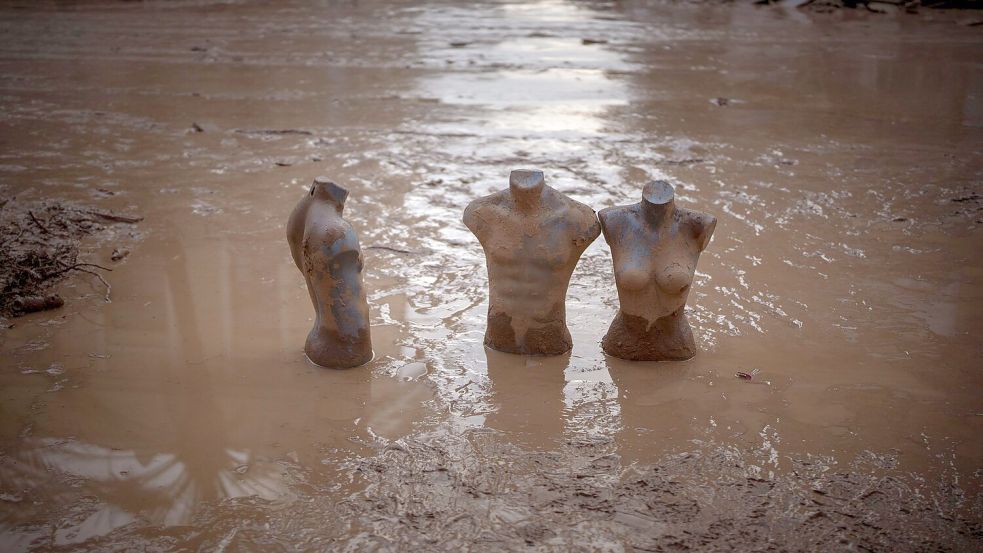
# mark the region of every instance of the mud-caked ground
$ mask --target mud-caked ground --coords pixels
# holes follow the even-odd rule
[[[282,551],[504,551],[974,551],[983,548],[983,408],[978,331],[983,328],[983,85],[978,66],[983,37],[974,12],[923,8],[814,9],[738,3],[562,2],[397,3],[392,2],[4,2],[0,8],[0,243],[3,308],[0,335],[0,549],[7,551],[135,550]],[[638,201],[645,182],[664,178],[675,187],[677,205],[713,214],[719,223],[698,267],[686,311],[701,351],[685,363],[626,362],[604,355],[599,345],[618,308],[609,248],[600,238],[586,250],[571,279],[566,310],[574,350],[562,356],[523,358],[483,347],[488,303],[484,255],[460,217],[469,201],[505,187],[514,168],[542,168],[549,185],[596,210]],[[345,212],[362,245],[375,357],[368,365],[343,372],[317,368],[305,360],[303,346],[315,314],[286,242],[286,217],[319,174],[350,190]]]

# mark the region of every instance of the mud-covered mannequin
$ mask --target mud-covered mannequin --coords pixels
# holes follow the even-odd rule
[[[489,306],[485,345],[497,350],[512,353],[540,355],[557,355],[572,349],[572,341],[565,319],[565,299],[570,277],[582,253],[601,232],[594,210],[546,185],[542,171],[516,170],[510,174],[509,188],[475,200],[465,209],[463,221],[479,240],[485,252],[489,282]]]
[[[354,367],[368,362],[373,356],[370,336],[369,311],[361,275],[363,261],[357,237],[349,223],[341,217],[348,191],[323,177],[317,177],[308,193],[302,198],[290,216],[287,227],[287,236],[294,262],[304,275],[316,315],[315,323],[306,340],[305,350],[310,360],[319,365],[334,368]]]
[[[666,181],[654,181],[645,186],[640,203],[603,209],[598,213],[605,239],[611,247],[620,308],[601,344],[607,354],[623,359],[652,361],[689,359],[696,353],[695,343],[684,309],[700,254],[706,247],[716,226],[716,219],[711,215],[675,206],[673,188]]]

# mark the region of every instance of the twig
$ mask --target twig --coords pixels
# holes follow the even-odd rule
[[[300,129],[236,129],[235,132],[237,133],[249,135],[294,135],[309,136],[313,134],[311,131]]]
[[[86,213],[107,219],[112,221],[133,224],[143,220],[143,216],[129,216],[100,212],[91,210],[87,210]]]
[[[367,247],[364,249],[376,249],[390,251],[397,253],[410,254],[414,254],[419,253],[413,251],[400,249],[388,246],[380,245],[365,246]]]
[[[43,277],[30,267],[26,267],[20,264],[19,268],[30,275],[30,276],[34,277],[36,281],[42,282],[47,279],[47,277]]]
[[[90,274],[95,276],[105,285],[106,289],[105,298],[104,298],[106,303],[111,303],[110,295],[111,293],[111,286],[100,274],[90,270],[81,268],[74,266],[73,269]]]
[[[50,278],[64,273],[74,269],[87,272],[91,272],[84,269],[79,269],[79,267],[85,267],[87,266],[94,267],[111,272],[112,272],[112,269],[97,264],[89,263],[77,263],[70,266],[65,267],[62,269],[53,273],[46,275],[43,280],[46,280]]]
[[[50,232],[47,227],[40,222],[35,216],[31,210],[28,210],[28,213],[31,219],[44,233],[49,234]]]
[[[687,159],[673,160],[663,160],[656,162],[660,164],[684,166],[687,165],[701,163],[705,162],[705,159],[701,158],[685,158]]]

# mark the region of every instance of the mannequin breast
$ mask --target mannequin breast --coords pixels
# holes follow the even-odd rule
[[[695,241],[684,236],[676,235],[671,240],[670,244],[660,244],[657,251],[650,250],[647,254],[640,252],[641,248],[619,248],[614,254],[616,268],[615,277],[622,311],[651,321],[670,314],[684,307],[694,275],[698,253]]]
[[[700,246],[697,236],[693,233],[687,212],[680,210],[670,227],[664,230],[664,237],[644,226],[637,213],[625,210],[607,215],[608,232],[613,240],[609,240],[612,250],[615,277],[622,312],[652,321],[676,312],[685,305],[700,253]]]

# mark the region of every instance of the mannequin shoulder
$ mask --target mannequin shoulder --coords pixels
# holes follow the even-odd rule
[[[505,202],[507,191],[501,191],[485,196],[476,199],[469,203],[465,209],[462,218],[463,222],[471,231],[476,233],[482,231],[495,221],[503,218],[506,214]]]
[[[598,212],[598,217],[602,225],[606,226],[612,226],[622,224],[626,224],[630,219],[632,213],[630,208],[630,206],[615,206],[604,208]]]
[[[579,228],[585,233],[595,237],[600,234],[600,227],[595,210],[589,206],[566,196],[558,193],[563,206],[560,215],[563,219],[572,223]]]
[[[320,259],[331,259],[343,253],[353,251],[360,251],[360,247],[356,232],[350,223],[341,217],[317,213],[310,209],[305,220],[299,228],[291,228],[288,238],[291,244],[291,249],[296,261],[300,255],[309,256]]]
[[[606,235],[613,233],[617,234],[626,229],[632,227],[635,221],[633,209],[629,204],[624,206],[614,206],[602,209],[598,213],[598,218],[601,226]]]
[[[700,251],[706,248],[715,229],[717,221],[716,217],[707,213],[697,211],[684,208],[677,208],[679,219],[680,227],[685,229],[698,241]]]

